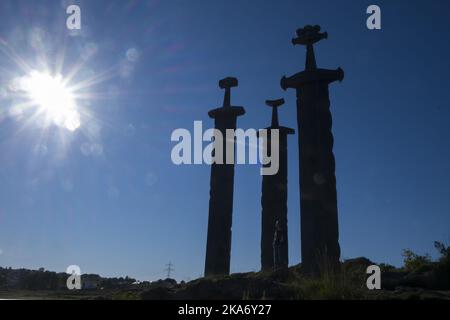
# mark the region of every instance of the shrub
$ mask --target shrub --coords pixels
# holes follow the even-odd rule
[[[419,273],[423,273],[432,269],[433,265],[431,258],[428,254],[424,255],[419,255],[415,253],[409,249],[405,249],[402,254],[404,258],[404,270],[408,272]]]

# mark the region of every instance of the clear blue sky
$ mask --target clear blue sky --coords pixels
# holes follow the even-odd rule
[[[280,109],[280,123],[296,128],[295,93],[281,91],[279,79],[304,69],[305,49],[290,45],[296,29],[307,24],[320,24],[330,37],[316,45],[316,56],[319,67],[335,69],[340,66],[345,70],[345,81],[330,86],[335,148],[341,247],[343,258],[365,256],[377,262],[400,265],[402,248],[410,248],[419,253],[433,252],[433,240],[450,241],[450,114],[447,77],[450,73],[450,5],[448,1],[199,1],[73,1],[81,7],[82,31],[72,36],[65,27],[65,1],[34,1],[2,0],[0,4],[0,133],[0,266],[36,268],[64,271],[68,265],[78,264],[82,271],[110,276],[132,276],[142,280],[164,277],[164,267],[170,260],[174,265],[176,279],[195,279],[203,273],[207,229],[210,169],[207,165],[175,166],[170,160],[171,132],[177,128],[192,129],[194,120],[204,120],[204,125],[213,126],[206,112],[222,103],[223,93],[216,83],[225,76],[237,76],[241,85],[233,91],[232,102],[245,107],[248,113],[237,121],[241,128],[260,128],[269,125],[270,111],[264,104],[265,99],[286,98],[286,105]],[[52,69],[64,48],[65,53],[63,77],[83,61],[73,83],[94,76],[102,80],[82,90],[90,97],[79,102],[83,109],[80,128],[72,132],[54,125],[43,128],[30,114],[14,107],[18,102],[11,92],[11,80],[24,75],[16,62],[18,57],[39,71],[44,60]],[[231,270],[241,272],[259,269],[260,215],[261,178],[258,165],[236,167]],[[291,265],[300,262],[298,163],[297,135],[289,139],[289,237]],[[382,9],[382,31],[369,31],[366,27],[366,7],[375,3]]]

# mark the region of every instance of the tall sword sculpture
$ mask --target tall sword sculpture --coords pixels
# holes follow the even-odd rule
[[[218,275],[227,275],[230,271],[231,236],[233,201],[234,173],[234,163],[230,164],[225,162],[227,158],[227,144],[232,143],[233,151],[236,145],[233,139],[222,144],[222,152],[224,163],[213,163],[211,169],[210,191],[209,212],[206,255],[205,268],[205,276]],[[230,102],[231,88],[238,86],[238,79],[229,77],[219,81],[220,88],[225,89],[223,106],[210,111],[208,115],[215,120],[215,128],[222,132],[222,137],[226,137],[226,129],[236,129],[236,123],[237,117],[242,115],[246,112],[243,107],[235,106],[231,106]]]
[[[272,107],[272,117],[271,126],[267,128],[267,140],[266,144],[267,150],[272,150],[271,146],[272,142],[272,130],[279,130],[278,140],[273,143],[278,143],[279,159],[279,165],[278,172],[273,175],[264,175],[262,183],[262,196],[261,200],[262,208],[261,251],[261,266],[262,270],[272,270],[274,267],[274,244],[275,226],[278,220],[282,235],[282,242],[277,249],[281,267],[288,267],[288,239],[287,216],[287,136],[295,132],[293,129],[285,127],[279,125],[278,116],[278,107],[284,104],[284,99],[277,100],[267,100],[266,105]]]
[[[297,30],[297,37],[292,40],[293,45],[306,45],[306,61],[305,70],[287,78],[283,77],[280,84],[284,90],[291,88],[296,90],[297,102],[298,139],[300,158],[300,193],[302,265],[307,272],[318,273],[321,267],[338,265],[340,256],[336,186],[335,169],[335,161],[333,151],[332,118],[331,114],[328,88],[329,84],[337,80],[342,81],[344,77],[343,69],[331,70],[317,68],[313,47],[314,43],[327,38],[327,33],[320,33],[320,26],[306,26]]]

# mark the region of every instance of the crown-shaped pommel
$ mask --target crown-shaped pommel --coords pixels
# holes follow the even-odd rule
[[[292,43],[295,45],[311,45],[319,41],[328,37],[328,35],[326,32],[320,33],[321,28],[319,25],[311,26],[312,25],[307,25],[306,27],[300,28],[296,31],[297,35],[297,38],[292,39]]]

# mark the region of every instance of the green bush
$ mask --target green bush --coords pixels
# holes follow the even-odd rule
[[[415,253],[409,249],[405,249],[402,254],[404,258],[404,269],[406,272],[419,273],[424,273],[424,272],[432,270],[433,264],[431,260],[431,258],[428,254],[424,255],[419,255]]]

